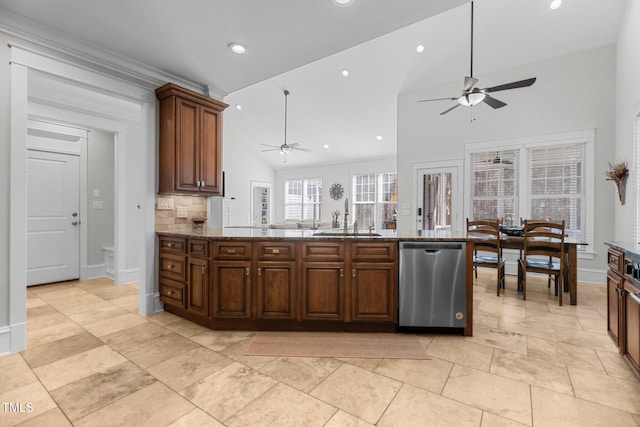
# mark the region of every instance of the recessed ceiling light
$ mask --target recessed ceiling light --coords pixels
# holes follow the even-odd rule
[[[325,149],[329,149],[329,145],[328,144],[324,144],[323,146]]]
[[[238,43],[231,43],[227,46],[231,51],[237,54],[243,54],[247,52],[247,47],[242,44]]]
[[[562,4],[562,0],[553,0],[550,5],[550,9],[555,10],[559,8]]]
[[[335,3],[340,6],[345,6],[350,4],[354,0],[334,0]]]
[[[423,47],[425,46],[421,44],[417,46],[416,49],[417,52],[420,53],[424,52],[425,47]]]
[[[343,69],[341,73],[343,77],[348,77],[350,74],[349,70],[347,69]]]
[[[242,110],[242,106],[238,104],[235,105],[237,106],[235,106],[237,110]]]
[[[378,135],[377,137],[376,135],[376,140],[379,141],[380,141],[384,138],[380,135]]]

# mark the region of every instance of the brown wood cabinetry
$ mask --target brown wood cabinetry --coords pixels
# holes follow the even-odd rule
[[[251,319],[251,242],[211,242],[213,257],[213,276],[211,281],[212,295],[213,318],[224,319]]]
[[[188,275],[187,298],[187,310],[192,313],[204,317],[208,317],[209,313],[209,263],[207,246],[207,242],[203,240],[189,240],[189,244],[190,251],[188,261]]]
[[[220,195],[222,191],[222,112],[228,105],[169,83],[155,90],[159,103],[160,134],[159,139],[159,193],[181,193],[211,195]]]
[[[608,300],[607,325],[608,334],[620,351],[623,351],[620,333],[622,329],[622,319],[621,317],[624,300],[623,298],[624,280],[621,276],[614,271],[610,270],[607,273],[607,296]]]
[[[256,285],[254,286],[256,294],[255,303],[255,314],[258,319],[296,319],[297,313],[297,283],[296,244],[292,242],[275,241],[277,242],[259,242],[255,244],[256,250],[255,258],[257,262],[256,269]]]
[[[640,371],[640,284],[637,280],[632,283],[628,281],[625,284],[625,328],[625,354],[627,358],[639,373]]]
[[[182,308],[185,307],[186,282],[187,278],[187,270],[186,239],[167,237],[159,237],[159,286],[160,302]]]
[[[352,268],[351,286],[352,318],[353,321],[394,321],[396,317],[396,294],[397,270],[394,263],[353,263]]]
[[[314,262],[302,262],[302,279],[301,284],[302,302],[301,306],[302,312],[302,318],[308,320],[333,320],[340,321],[345,320],[345,276],[344,272],[345,268],[344,262],[337,262],[318,261]]]

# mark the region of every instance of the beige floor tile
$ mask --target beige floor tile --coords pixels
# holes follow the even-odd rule
[[[53,326],[61,324],[69,321],[68,317],[54,309],[54,312],[49,314],[44,315],[32,316],[28,316],[27,327],[27,333],[31,332],[36,331],[45,327]],[[48,305],[40,308],[52,307]]]
[[[637,427],[631,414],[609,407],[537,387],[532,385],[531,390],[532,399],[531,403],[533,410],[533,422],[536,427],[575,427],[594,426],[608,427],[612,426],[621,427]]]
[[[437,394],[441,393],[453,366],[453,363],[435,358],[422,360],[390,359],[384,359],[374,371],[374,372],[405,383]]]
[[[43,414],[56,407],[55,403],[40,382],[36,381],[27,385],[0,394],[0,402],[14,404],[13,408],[8,407],[5,409],[3,404],[2,412],[0,415],[0,424],[10,426],[29,420]]]
[[[101,337],[101,340],[116,350],[122,350],[142,343],[161,336],[171,333],[172,332],[152,322],[146,322],[138,325],[109,334]]]
[[[501,416],[531,426],[531,413],[529,385],[513,380],[459,365],[455,365],[449,379],[443,391],[442,395],[458,401],[493,413]]]
[[[377,425],[381,427],[390,426],[441,426],[445,427],[452,426],[479,426],[482,415],[481,410],[418,388],[405,384],[391,403]]]
[[[325,425],[325,427],[373,427],[373,425],[363,420],[345,412],[339,409],[335,414]]]
[[[161,311],[153,314],[147,317],[148,320],[153,322],[162,326],[176,321],[181,318],[165,311]]]
[[[67,357],[87,351],[105,344],[102,341],[89,333],[84,332],[72,336],[48,343],[30,347],[23,351],[22,355],[32,369],[48,364]]]
[[[156,382],[92,413],[73,423],[80,427],[85,426],[89,427],[113,425],[128,426],[146,426],[153,427],[170,424],[195,408],[192,404],[160,382]]]
[[[77,302],[73,302],[68,304],[60,305],[56,306],[57,309],[65,314],[65,315],[70,316],[74,314],[85,313],[91,313],[97,310],[101,309],[105,309],[114,305],[107,301],[91,295],[91,301]]]
[[[74,322],[70,321],[42,328],[40,329],[31,331],[27,331],[27,348],[48,343],[82,333],[86,332],[83,328]]]
[[[343,364],[330,375],[317,387],[311,391],[311,395],[329,404],[337,407],[372,424],[376,424],[393,398],[394,398],[403,383],[348,364]]]
[[[20,354],[12,354],[0,357],[0,394],[7,392],[12,390],[32,383],[38,381],[38,380],[27,363]]]
[[[96,304],[106,304],[106,301],[92,294],[82,291],[83,293],[67,297],[55,298],[47,299],[47,296],[42,298],[58,310],[66,314],[74,313],[84,311],[87,307],[91,307]]]
[[[596,353],[601,362],[604,367],[606,373],[611,376],[621,378],[632,381],[639,381],[638,377],[633,373],[622,355],[605,351],[596,350]]]
[[[515,352],[526,354],[527,352],[526,336],[513,332],[495,328],[489,328],[482,326],[476,326],[473,331],[473,337],[467,337],[465,340],[490,347],[498,348]]]
[[[374,359],[352,358],[337,358],[337,360],[371,371],[375,370],[376,367],[381,363],[383,359]]]
[[[50,391],[93,374],[105,370],[127,360],[108,346],[104,345],[103,346],[92,349],[54,362],[37,368],[33,370],[45,387]]]
[[[91,287],[91,285],[86,286],[82,288],[86,291],[106,300],[113,300],[119,298],[128,296],[132,296],[137,297],[139,293],[138,289],[127,285],[123,285],[119,286],[112,283],[107,285],[97,286]]]
[[[225,355],[235,361],[251,368],[259,370],[264,366],[277,358],[276,356],[244,356],[251,342],[251,337],[244,340],[231,345],[220,351],[220,353]]]
[[[142,324],[148,321],[141,316],[131,313],[127,313],[110,319],[102,320],[84,325],[84,328],[97,337],[101,337],[107,335]]]
[[[217,420],[198,408],[191,411],[177,420],[167,426],[168,427],[225,427],[222,423],[218,422]]]
[[[608,335],[597,333],[578,330],[556,326],[556,332],[559,342],[576,346],[597,350],[609,351],[614,353],[618,351]]]
[[[60,313],[55,308],[43,301],[44,304],[34,307],[30,307],[32,308],[27,307],[27,317],[33,324],[40,316],[49,314]]]
[[[190,337],[190,339],[198,343],[215,351],[221,352],[231,346],[251,338],[255,336],[255,332],[247,331],[220,331],[210,330],[206,330]]]
[[[178,355],[162,362],[147,369],[150,373],[173,389],[180,390],[220,370],[234,362],[218,353],[203,347],[199,347]]]
[[[519,423],[499,416],[483,410],[482,421],[480,427],[524,427],[526,424]]]
[[[27,298],[26,307],[28,310],[30,309],[48,305],[45,301],[40,298],[36,296],[35,296],[31,298]]]
[[[289,357],[279,357],[260,368],[260,371],[270,376],[275,379],[303,392],[308,392],[315,387],[330,374],[336,370],[343,362],[332,358]]]
[[[233,416],[225,421],[225,425],[232,427],[259,426],[324,426],[338,409],[284,384],[278,384],[252,402]]]
[[[473,322],[475,326],[482,326],[490,328],[497,328],[500,320],[500,316],[482,312],[480,311],[475,311],[473,314]]]
[[[575,392],[575,396],[590,401],[626,411],[632,413],[640,415],[640,382],[626,380],[587,370],[569,367],[569,373]],[[636,398],[629,398],[632,396]]]
[[[526,308],[526,320],[530,321],[568,328],[580,330],[584,330],[578,319],[575,315],[569,313],[565,314],[542,311]]]
[[[121,307],[130,312],[138,313],[138,307],[139,299],[138,295],[128,296],[120,297],[109,300],[112,303]]]
[[[155,378],[131,362],[127,361],[120,364],[61,387],[51,392],[52,396],[69,419],[74,421],[117,400],[137,391],[155,382]]]
[[[32,288],[34,293],[40,298],[51,304],[51,301],[66,299],[71,299],[80,296],[86,295],[88,293],[72,284],[69,283],[65,284],[61,284],[45,285],[48,286],[37,289]]]
[[[553,341],[557,341],[557,337],[555,331],[555,329],[553,325],[506,316],[503,316],[500,320],[498,327],[499,329],[524,335]]]
[[[597,316],[578,315],[578,319],[584,330],[590,332],[605,335],[607,334],[607,324],[605,319],[598,313]]]
[[[573,390],[566,366],[545,360],[523,355],[519,353],[510,352],[495,348],[490,373],[513,379],[524,383],[537,385],[544,388],[563,393],[573,395]]]
[[[166,325],[164,327],[178,334],[188,338],[201,333],[209,331],[210,329],[185,319],[181,319]]]
[[[277,381],[260,372],[237,363],[233,363],[221,370],[186,388],[179,393],[218,420],[224,422],[241,409],[276,385]]]
[[[40,415],[34,417],[24,422],[22,422],[17,426],[22,427],[68,427],[73,426],[67,418],[59,408],[55,408],[48,411]]]
[[[529,356],[565,365],[604,372],[602,365],[594,350],[586,348],[558,342],[550,341],[533,337],[527,337],[527,348]]]
[[[106,302],[102,302],[99,307],[77,313],[68,314],[69,318],[83,326],[103,320],[110,319],[127,314],[127,311],[121,307]]]
[[[433,357],[482,370],[489,372],[490,365],[493,353],[493,349],[485,345],[479,344],[458,336],[449,336],[444,335],[440,336],[436,336],[426,350],[428,356]]]
[[[140,366],[146,368],[157,364],[177,355],[193,349],[199,347],[199,345],[175,333],[171,333],[122,350],[121,354]]]

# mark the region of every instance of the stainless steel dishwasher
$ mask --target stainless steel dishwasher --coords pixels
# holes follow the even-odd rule
[[[467,324],[466,297],[466,242],[399,242],[399,326],[404,327],[465,328]]]

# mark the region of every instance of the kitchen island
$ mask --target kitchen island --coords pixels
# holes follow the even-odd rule
[[[466,236],[440,232],[425,233],[384,230],[377,233],[344,234],[337,230],[242,228],[226,228],[218,230],[158,232],[159,262],[159,295],[167,311],[213,329],[339,331],[369,331],[388,332],[396,330],[398,319],[398,245],[400,241],[449,242],[467,242]],[[472,245],[466,245],[467,321],[462,331],[465,336],[472,335]]]

